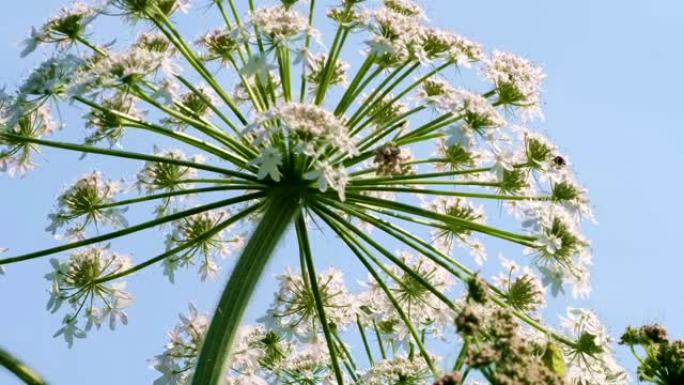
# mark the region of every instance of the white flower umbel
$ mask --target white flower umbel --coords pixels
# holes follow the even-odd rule
[[[269,310],[265,320],[269,326],[286,334],[291,334],[301,338],[308,339],[319,334],[320,326],[316,308],[316,302],[309,288],[309,283],[298,273],[289,271],[277,277],[280,287]],[[355,308],[356,304],[354,297],[349,294],[342,278],[342,273],[336,269],[331,269],[318,275],[318,282],[328,321],[334,323],[337,328],[343,329],[354,321]]]
[[[456,33],[432,27],[418,2],[407,0],[360,1],[342,0],[323,13],[321,1],[280,0],[268,5],[231,0],[209,1],[192,14],[188,0],[107,0],[94,7],[76,3],[34,30],[24,53],[47,47],[52,55],[29,74],[16,91],[0,91],[0,171],[19,176],[35,167],[36,154],[47,149],[114,158],[117,176],[128,171],[137,189],[127,189],[125,198],[116,183],[93,171],[59,194],[49,230],[67,244],[0,259],[0,266],[66,253],[53,259],[51,310],[64,303],[71,307],[58,334],[69,344],[100,325],[125,323],[130,297],[117,281],[147,268],[159,268],[173,282],[182,267],[195,267],[202,279],[216,279],[223,270],[231,272],[211,322],[193,309],[172,334],[168,349],[154,364],[161,374],[156,385],[279,384],[341,385],[349,383],[431,383],[445,378],[440,368],[453,368],[454,376],[478,370],[488,380],[535,373],[508,371],[514,360],[491,364],[496,356],[480,350],[480,340],[503,349],[523,347],[521,356],[543,379],[560,380],[560,375],[537,355],[547,343],[565,350],[579,346],[583,335],[564,336],[543,325],[538,316],[546,290],[557,296],[568,286],[576,297],[590,293],[590,243],[582,234],[584,220],[593,218],[587,192],[576,180],[569,159],[548,138],[519,124],[540,113],[543,72],[530,61],[508,53],[492,52]],[[288,229],[295,230],[300,272],[279,275],[280,289],[263,324],[245,328],[240,323],[258,282],[269,286],[262,273]],[[134,263],[101,245],[142,231],[159,253]],[[79,139],[73,130],[61,133],[51,111],[76,110],[87,132]],[[342,281],[343,274],[361,265],[370,276],[362,293],[353,295]],[[523,337],[496,342],[489,331],[477,328],[498,323],[502,331],[535,330],[534,347]],[[521,254],[497,272],[489,272],[486,255],[506,243],[506,255]],[[331,270],[316,272],[322,256],[336,241],[345,245]],[[174,24],[181,19],[207,29],[192,38]],[[314,226],[323,233],[328,249],[319,250],[308,236]],[[454,362],[438,362],[433,350],[445,343],[452,349],[444,356]],[[103,18],[120,19],[120,28],[94,29]],[[496,277],[491,283],[477,277],[473,268]],[[223,256],[242,248],[240,257],[223,263]],[[145,27],[146,32],[131,36],[131,24]],[[126,224],[124,207],[140,222]],[[320,41],[316,26],[323,31],[336,31]],[[572,356],[550,360],[569,363]]]
[[[565,348],[564,353],[567,358],[568,366],[567,378],[572,385],[625,385],[629,383],[627,373],[617,362],[613,356],[612,340],[607,331],[594,313],[586,309],[576,308],[567,308],[567,314],[562,320],[562,328],[578,341],[574,348]]]
[[[51,282],[50,297],[46,308],[53,313],[59,310],[64,303],[68,304],[73,311],[64,317],[64,325],[55,336],[63,335],[70,348],[73,343],[73,337],[84,338],[86,332],[94,326],[99,329],[102,323],[108,320],[110,328],[114,329],[117,323],[128,324],[128,319],[124,309],[129,306],[132,301],[132,296],[126,291],[124,282],[112,282],[119,273],[123,272],[130,267],[130,258],[126,256],[112,252],[105,248],[92,247],[82,251],[73,253],[66,262],[61,262],[56,259],[51,260],[53,271],[45,276]],[[86,323],[83,331],[79,324],[79,317]]]
[[[122,189],[119,182],[104,179],[103,173],[94,171],[78,179],[74,184],[65,189],[58,197],[55,211],[47,217],[52,221],[46,230],[51,232],[59,237],[81,239],[85,238],[87,226],[98,228],[109,226],[116,228],[127,226],[127,222],[123,214],[125,210],[117,206],[113,206],[115,199]],[[66,226],[68,226],[65,233],[56,233]]]

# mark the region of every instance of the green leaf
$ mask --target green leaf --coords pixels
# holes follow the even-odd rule
[[[559,347],[553,342],[549,342],[546,347],[542,360],[547,367],[560,376],[564,376],[567,370],[565,362],[561,351]]]

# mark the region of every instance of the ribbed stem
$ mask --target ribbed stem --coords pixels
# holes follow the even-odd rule
[[[200,353],[192,384],[197,385],[215,385],[220,383],[224,374],[224,368],[231,352],[235,337],[252,294],[275,248],[300,208],[299,203],[292,195],[283,194],[270,197],[266,204],[266,210],[245,248],[232,273],[225,288],[215,312]]]

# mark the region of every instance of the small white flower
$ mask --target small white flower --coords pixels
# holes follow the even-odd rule
[[[280,181],[282,175],[279,167],[282,166],[283,161],[281,152],[277,148],[268,147],[263,149],[260,155],[252,161],[252,164],[259,167],[257,175],[258,179],[263,179],[269,176],[272,180],[277,182]]]
[[[55,333],[53,337],[63,336],[63,337],[70,349],[73,345],[75,338],[79,339],[83,339],[87,336],[86,332],[81,329],[77,326],[77,322],[76,317],[70,314],[66,315],[63,321],[63,326]]]

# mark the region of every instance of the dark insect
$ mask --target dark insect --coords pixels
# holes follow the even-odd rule
[[[554,156],[553,163],[558,167],[564,167],[566,164],[566,160],[561,156],[556,156],[555,158]]]

